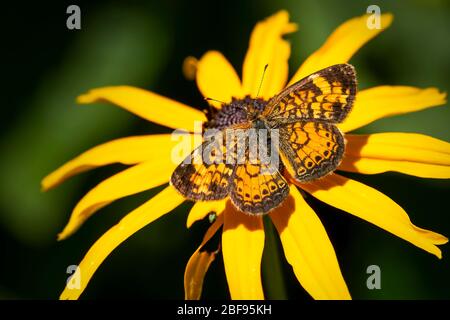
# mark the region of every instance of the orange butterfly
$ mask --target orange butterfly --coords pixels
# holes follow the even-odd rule
[[[182,162],[172,174],[171,183],[186,198],[197,201],[220,200],[229,196],[235,207],[246,213],[258,215],[266,213],[280,205],[289,193],[289,186],[282,173],[286,169],[291,177],[300,182],[306,182],[317,179],[335,170],[342,159],[345,147],[343,135],[336,125],[344,120],[352,108],[357,88],[356,74],[353,66],[346,64],[338,64],[319,71],[293,84],[268,101],[247,97],[243,99],[235,99],[210,115],[209,121],[203,125],[205,129],[215,129],[218,133],[207,139]],[[267,130],[266,145],[273,145],[273,140],[277,140],[276,150],[270,155],[278,161],[267,162],[256,156],[251,143],[247,143],[235,135],[228,135],[229,130],[246,133],[263,129]]]

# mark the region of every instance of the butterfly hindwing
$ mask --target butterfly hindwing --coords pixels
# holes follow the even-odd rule
[[[356,94],[356,74],[353,66],[346,64],[337,64],[319,71],[295,83],[270,100],[263,114],[269,123],[276,126],[277,123],[286,123],[298,121],[321,121],[329,123],[338,123],[342,122],[351,110]]]
[[[261,162],[261,158],[256,161],[250,161],[248,157],[248,152],[247,150],[245,162],[241,164],[237,164],[233,176],[230,197],[233,204],[241,211],[256,215],[264,214],[279,206],[287,196],[289,192],[289,187],[286,181],[279,171],[277,165],[276,169],[272,164]]]
[[[300,182],[307,182],[321,177],[335,170],[342,159],[344,151],[344,139],[342,134],[336,126],[331,124],[316,122],[297,122],[282,125],[279,129],[280,141],[280,155],[284,165],[291,176]]]

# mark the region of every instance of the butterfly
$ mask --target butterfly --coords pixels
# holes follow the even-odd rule
[[[204,124],[205,132],[212,129],[216,132],[211,135],[176,168],[171,177],[171,183],[185,198],[197,201],[221,200],[229,197],[236,208],[243,212],[254,215],[266,214],[281,204],[286,198],[289,192],[289,186],[285,177],[287,173],[298,182],[303,183],[318,179],[334,171],[339,165],[344,154],[345,144],[343,135],[336,125],[346,118],[354,103],[357,87],[356,72],[351,64],[337,64],[321,70],[308,76],[286,88],[281,92],[267,101],[262,99],[246,97],[242,99],[235,99],[210,114],[209,121]],[[238,135],[228,135],[230,131],[244,133],[253,132],[261,129],[269,131],[269,135],[261,139],[269,143],[278,140],[271,154],[271,158],[279,161],[266,162],[259,158],[253,149],[255,142],[245,141]]]

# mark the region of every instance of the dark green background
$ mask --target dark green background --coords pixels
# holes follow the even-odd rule
[[[61,231],[77,201],[98,182],[125,167],[117,165],[99,169],[73,178],[58,188],[47,193],[40,193],[40,180],[59,165],[98,143],[129,135],[170,131],[146,122],[118,108],[107,105],[75,106],[75,96],[95,87],[124,84],[143,87],[199,108],[207,107],[193,83],[184,79],[181,72],[182,60],[189,55],[200,56],[209,49],[221,50],[240,71],[251,30],[256,22],[282,8],[290,10],[292,21],[299,23],[299,31],[288,37],[292,43],[291,75],[309,54],[319,47],[334,28],[351,17],[362,15],[369,4],[378,4],[383,12],[395,13],[393,25],[361,50],[351,61],[358,69],[360,88],[383,84],[409,85],[422,87],[435,86],[445,91],[449,89],[450,14],[448,1],[288,1],[170,1],[95,1],[74,1],[82,10],[82,31],[68,31],[65,25],[67,3],[2,4],[2,97],[0,151],[0,299],[34,298],[53,299],[58,297],[65,284],[67,266],[78,263],[94,241],[135,207],[153,195],[157,189],[118,201],[93,216],[74,236],[63,242],[56,242],[56,234]],[[363,221],[308,198],[323,222],[335,247],[342,270],[354,299],[450,299],[449,245],[443,246],[442,261],[404,241]],[[199,243],[207,225],[203,222],[186,231],[185,220],[190,204],[182,207],[140,231],[117,249],[100,267],[82,298],[182,298],[185,263]],[[450,236],[450,219],[448,207],[448,181],[422,179],[392,173],[375,176],[348,175],[382,191],[406,209],[415,224]],[[450,141],[448,106],[379,121],[358,131],[377,132],[396,131],[424,133]],[[273,278],[273,257],[265,255],[264,280],[268,298],[308,299],[281,253],[283,275]],[[205,298],[228,298],[222,258],[214,262],[206,278],[204,292]],[[380,265],[382,274],[382,289],[370,291],[366,287],[366,267],[372,264]]]

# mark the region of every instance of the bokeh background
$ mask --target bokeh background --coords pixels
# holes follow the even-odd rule
[[[363,14],[369,4],[378,4],[383,12],[391,11],[396,15],[393,25],[361,50],[351,61],[358,69],[360,88],[383,84],[397,84],[423,87],[434,86],[449,91],[450,3],[444,0],[376,1],[289,0],[233,1],[101,1],[42,2],[2,4],[2,94],[0,150],[0,299],[56,299],[65,285],[67,266],[78,263],[96,239],[134,208],[160,190],[153,190],[118,201],[97,213],[72,237],[62,242],[56,242],[56,234],[61,231],[77,201],[99,181],[124,168],[119,165],[98,169],[73,178],[47,194],[40,191],[40,180],[59,165],[94,145],[124,136],[169,131],[165,128],[151,124],[111,105],[76,106],[75,97],[91,88],[124,84],[143,87],[199,108],[207,107],[193,83],[186,80],[181,73],[183,59],[189,55],[199,57],[209,49],[221,50],[240,71],[251,30],[256,22],[280,9],[289,9],[293,21],[299,23],[299,31],[288,37],[292,43],[291,74],[309,54],[319,47],[334,28],[347,19]],[[343,273],[353,297],[359,299],[450,299],[450,250],[448,245],[442,247],[444,257],[441,261],[404,241],[363,221],[308,198],[323,222],[334,245]],[[183,298],[183,277],[185,264],[203,236],[207,223],[199,224],[186,231],[185,220],[190,205],[186,204],[140,231],[118,248],[100,267],[84,294],[82,299],[107,298]],[[374,176],[362,176],[346,174],[382,191],[402,206],[417,225],[450,236],[450,218],[448,206],[449,181],[416,178],[393,173]],[[449,105],[403,116],[380,120],[360,130],[361,133],[396,131],[424,133],[449,141]],[[298,283],[275,243],[264,257],[263,275],[267,298],[310,299]],[[208,298],[229,298],[222,262],[219,255],[206,277],[203,297]],[[82,12],[82,29],[73,31],[66,29],[66,9],[69,4],[79,4]],[[371,263],[381,267],[382,290],[368,290],[366,269]]]

